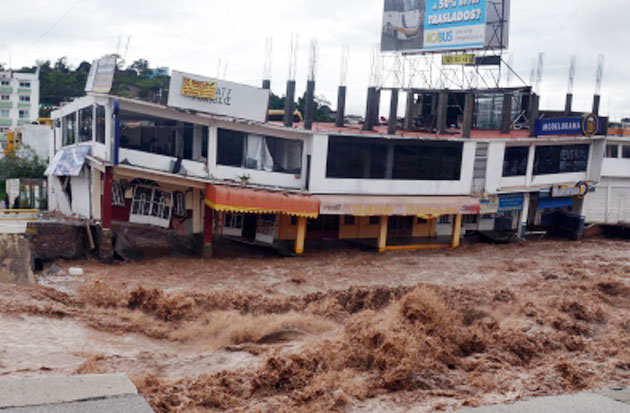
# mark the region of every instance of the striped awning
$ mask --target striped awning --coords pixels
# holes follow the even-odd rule
[[[206,196],[205,203],[211,208],[217,211],[234,212],[239,213],[274,214],[278,213],[293,216],[312,218],[317,218],[319,214],[319,200],[314,196],[247,188],[234,187],[208,184],[206,191]]]
[[[459,214],[466,215],[478,214],[480,209],[480,203],[478,199],[464,196],[365,196],[343,195],[318,195],[320,202],[320,214],[325,215],[383,216],[415,216],[425,218],[431,218],[446,215],[455,215]]]

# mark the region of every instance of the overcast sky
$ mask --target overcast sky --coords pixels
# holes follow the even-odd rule
[[[34,64],[36,60],[55,60],[65,55],[72,66],[116,51],[120,37],[122,55],[128,37],[131,38],[126,59],[128,63],[143,57],[154,66],[167,66],[173,69],[211,76],[217,76],[219,59],[222,63],[221,73],[227,70],[227,79],[259,86],[262,78],[266,38],[273,38],[272,90],[283,95],[288,72],[289,45],[292,32],[299,33],[297,81],[299,95],[304,91],[307,73],[310,39],[317,39],[319,47],[316,93],[335,103],[339,80],[341,47],[348,44],[350,50],[348,81],[348,106],[351,113],[363,114],[366,89],[369,81],[371,52],[380,40],[383,0],[222,0],[83,0],[45,36],[37,41],[56,22],[77,4],[77,0],[4,0],[0,20],[0,62],[11,63],[13,68]],[[532,62],[540,52],[545,54],[541,107],[545,109],[563,108],[566,91],[570,56],[576,53],[578,61],[574,92],[574,109],[590,110],[595,84],[597,54],[604,54],[606,61],[602,91],[602,114],[617,120],[622,117],[630,117],[630,89],[627,72],[630,67],[630,55],[627,48],[630,32],[627,13],[630,0],[609,0],[602,2],[587,0],[512,0],[509,54],[513,54],[514,68],[525,81],[529,81]]]

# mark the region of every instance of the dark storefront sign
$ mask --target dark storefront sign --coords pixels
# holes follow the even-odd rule
[[[522,210],[523,206],[524,196],[523,194],[512,194],[508,195],[503,195],[499,197],[499,201],[498,212],[518,211]]]
[[[573,198],[569,197],[555,198],[550,196],[550,193],[545,193],[544,195],[542,194],[539,195],[538,204],[538,209],[540,210],[558,208],[565,208],[572,207],[573,203]]]

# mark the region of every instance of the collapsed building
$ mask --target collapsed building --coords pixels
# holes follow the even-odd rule
[[[584,229],[585,201],[597,191],[605,149],[606,119],[588,113],[564,117],[538,110],[538,97],[528,88],[454,91],[448,90],[408,90],[405,118],[399,122],[393,102],[389,125],[378,125],[380,93],[370,92],[364,125],[313,123],[307,113],[303,124],[267,122],[268,90],[174,72],[167,106],[93,92],[51,113],[54,123],[48,185],[50,209],[91,220],[99,227],[98,241],[103,258],[111,258],[116,243],[133,244],[142,239],[147,249],[165,239],[210,256],[213,243],[222,237],[250,244],[271,246],[300,255],[311,242],[347,240],[363,243],[378,250],[456,248],[467,232],[491,234],[495,238],[521,238],[548,230],[579,238]]]

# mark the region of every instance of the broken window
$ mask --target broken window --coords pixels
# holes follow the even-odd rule
[[[217,164],[222,165],[263,171],[296,174],[300,174],[302,167],[302,149],[303,145],[301,141],[251,134],[223,129],[218,129]]]
[[[95,138],[96,142],[100,143],[105,144],[105,125],[106,121],[105,116],[105,107],[97,105],[95,108],[96,118],[96,134]]]
[[[125,200],[123,188],[119,182],[113,182],[112,187],[112,205],[115,206],[121,207],[125,207]]]
[[[93,124],[93,110],[92,106],[82,109],[78,112],[79,116],[79,142],[87,142],[92,140]]]
[[[527,168],[529,149],[529,147],[508,147],[505,151],[503,166],[503,177],[525,176]]]
[[[388,144],[379,139],[369,139],[335,136],[331,136],[329,140],[327,166],[327,177],[332,178],[361,179],[384,179],[386,176],[386,161],[388,153]]]
[[[185,206],[185,193],[181,192],[175,192],[174,195],[174,199],[173,214],[180,217],[184,217],[187,216],[187,212]]]
[[[134,195],[131,209],[130,222],[160,226],[166,228],[170,227],[170,221],[172,209],[172,193],[168,191],[163,190],[158,187],[136,186],[134,191]]]
[[[73,113],[64,117],[62,120],[62,142],[63,146],[72,145],[76,143],[76,113]]]

